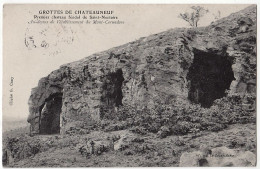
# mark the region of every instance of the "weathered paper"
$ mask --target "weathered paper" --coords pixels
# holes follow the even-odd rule
[[[148,166],[256,166],[256,113],[255,109],[256,87],[256,5],[243,4],[185,5],[168,4],[160,5],[93,5],[89,4],[73,5],[57,5],[5,4],[3,10],[3,162],[5,166],[16,167],[86,167],[103,166],[107,167]],[[198,21],[195,25],[180,16],[186,12],[187,17],[196,16]],[[204,13],[192,13],[197,6],[203,7]]]

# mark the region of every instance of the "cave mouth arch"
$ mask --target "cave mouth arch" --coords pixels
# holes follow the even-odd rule
[[[232,70],[232,62],[230,58],[225,55],[218,55],[213,53],[201,51],[194,48],[194,58],[193,62],[190,67],[187,75],[187,79],[189,82],[189,88],[188,99],[192,102],[197,104],[201,104],[202,107],[209,108],[213,104],[214,100],[221,98],[225,96],[225,90],[229,89],[232,81],[235,80],[233,71]]]
[[[62,110],[62,93],[57,93],[50,95],[45,101],[43,105],[40,108],[40,119],[39,134],[59,134],[60,132],[60,117]]]
[[[101,100],[102,104],[101,111],[101,118],[102,118],[107,115],[110,116],[111,116],[111,112],[113,112],[115,108],[123,105],[122,101],[123,97],[122,86],[124,80],[123,73],[122,69],[118,69],[114,72],[111,72],[106,75],[103,80],[104,80],[104,82],[102,88],[102,93]]]

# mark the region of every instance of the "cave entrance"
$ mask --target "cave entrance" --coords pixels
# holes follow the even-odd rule
[[[62,94],[60,93],[56,93],[52,95],[47,99],[46,99],[44,104],[41,106],[40,111],[40,134],[59,134],[60,132],[60,117],[62,105]]]
[[[101,112],[101,117],[105,116],[103,115],[106,114],[110,114],[112,110],[113,112],[115,107],[120,107],[118,106],[123,105],[122,102],[123,97],[122,90],[122,85],[124,80],[123,73],[121,69],[119,69],[115,72],[112,72],[107,75],[104,80],[104,85],[103,83],[102,91],[101,102],[103,102],[103,104]]]
[[[235,80],[233,71],[232,70],[232,64],[231,60],[229,60],[227,56],[222,56],[197,50],[198,49],[194,49],[194,60],[192,64],[189,69],[187,76],[187,80],[191,81],[190,82],[190,86],[188,96],[189,100],[202,106],[207,108],[211,106],[215,100],[221,98],[225,96],[225,90],[229,88],[232,81]]]

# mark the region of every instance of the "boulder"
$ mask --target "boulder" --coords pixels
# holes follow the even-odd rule
[[[182,167],[196,167],[201,166],[220,167],[228,167],[226,166],[233,167],[239,167],[256,166],[256,155],[253,153],[249,151],[243,151],[234,149],[230,149],[226,147],[216,147],[218,148],[214,148],[207,152],[203,151],[185,152],[181,155],[180,160],[179,166]]]

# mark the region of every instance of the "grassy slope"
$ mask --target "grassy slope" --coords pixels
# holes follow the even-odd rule
[[[134,146],[131,146],[127,149],[123,151],[114,151],[106,152],[99,156],[95,155],[88,158],[81,156],[76,147],[71,144],[71,146],[57,147],[53,147],[44,152],[39,153],[32,157],[20,161],[10,166],[11,167],[88,167],[93,166],[97,167],[108,166],[160,166],[178,166],[180,156],[182,152],[199,150],[203,147],[207,147],[211,148],[221,146],[225,146],[242,150],[250,150],[256,154],[256,128],[255,124],[235,124],[222,131],[216,132],[212,132],[204,131],[197,135],[199,136],[194,139],[194,134],[190,134],[183,136],[169,136],[163,139],[158,138],[155,134],[149,134],[141,136],[135,135],[144,139],[144,143],[136,143],[137,145],[145,144],[153,148],[142,152],[138,152],[134,151]],[[69,136],[72,141],[77,142],[77,138],[94,138],[96,139],[105,137],[114,134],[121,134],[129,131],[123,130],[122,131],[110,132],[109,133],[93,132],[87,135],[81,136]],[[58,137],[53,135],[54,136],[37,136],[37,139],[49,139],[52,137]],[[131,152],[135,155],[125,155],[126,152]],[[173,149],[176,154],[174,157],[172,153]]]

